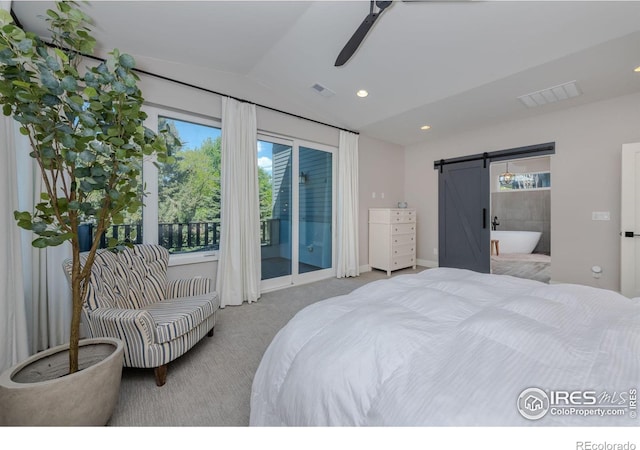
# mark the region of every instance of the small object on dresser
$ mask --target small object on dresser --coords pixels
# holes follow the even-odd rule
[[[407,202],[398,202],[398,208],[403,208],[403,209],[408,207],[408,206]]]

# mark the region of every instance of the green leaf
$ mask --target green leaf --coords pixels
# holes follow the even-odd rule
[[[70,135],[69,134],[65,134],[60,138],[60,142],[67,148],[71,149],[75,148],[76,144],[76,140]]]
[[[34,222],[32,225],[32,230],[36,233],[44,232],[46,230],[47,226],[45,223],[41,222]]]
[[[19,50],[23,53],[26,53],[32,50],[33,45],[33,41],[30,39],[25,39],[21,41],[20,41],[17,46]]]
[[[40,237],[32,241],[32,246],[38,248],[46,248],[48,245],[47,239],[45,238]]]
[[[43,86],[53,92],[56,92],[59,88],[59,83],[50,70],[44,70],[40,72],[40,79]]]
[[[98,95],[97,91],[94,87],[88,86],[84,89],[84,93],[88,98],[92,98],[97,96]]]
[[[31,230],[32,228],[32,224],[31,220],[21,220],[17,222],[17,225],[21,228],[25,229],[26,230]]]
[[[54,95],[50,94],[44,94],[42,97],[42,101],[45,106],[52,107],[57,105],[61,103],[58,97]]]
[[[119,61],[120,65],[126,69],[133,69],[135,66],[135,59],[130,55],[126,54],[122,54],[121,56],[120,54]]]
[[[13,83],[12,84],[16,86],[28,89],[32,87],[31,83],[26,82],[19,80],[15,80],[11,82]]]
[[[14,211],[14,216],[15,220],[31,220],[31,214],[28,212],[26,212]]]
[[[69,92],[74,92],[76,91],[78,86],[75,78],[71,76],[66,76],[61,80],[60,85],[63,89]]]
[[[113,145],[119,147],[125,144],[125,141],[119,137],[113,137],[109,139],[109,142]]]
[[[83,124],[84,125],[88,127],[95,127],[97,123],[95,119],[91,113],[87,112],[83,112],[79,114],[79,118],[80,120]]]
[[[80,189],[82,192],[89,193],[93,191],[93,185],[92,185],[84,180],[83,179],[80,183]]]
[[[75,104],[80,106],[84,105],[84,99],[81,97],[77,95],[75,95],[70,97],[69,96],[69,100]]]
[[[46,57],[46,61],[47,67],[51,70],[55,72],[61,70],[61,66],[58,60],[54,56],[50,55]]]
[[[0,25],[4,25],[6,24],[13,23],[13,19],[8,11],[0,8]]]
[[[60,17],[56,12],[50,9],[49,8],[46,12],[46,14],[50,17],[54,19],[59,19]]]
[[[54,51],[59,58],[65,63],[67,63],[69,62],[69,58],[65,52],[60,49],[56,48],[54,48]]]

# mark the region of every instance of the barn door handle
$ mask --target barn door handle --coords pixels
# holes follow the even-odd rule
[[[636,234],[632,231],[625,231],[624,233],[624,237],[635,237],[640,236],[640,234]]]
[[[487,209],[485,208],[483,208],[483,217],[482,219],[483,229],[486,229],[487,225]]]

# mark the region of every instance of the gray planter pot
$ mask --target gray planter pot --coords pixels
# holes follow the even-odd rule
[[[0,426],[99,426],[106,425],[113,412],[118,399],[122,372],[124,347],[121,340],[110,338],[81,339],[79,354],[79,371],[68,376],[68,344],[55,347],[36,354],[0,374]]]

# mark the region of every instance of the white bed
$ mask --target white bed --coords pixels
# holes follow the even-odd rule
[[[640,424],[629,401],[640,383],[640,303],[611,291],[576,285],[543,283],[506,276],[480,274],[465,270],[440,268],[369,283],[347,295],[318,302],[300,311],[276,336],[264,354],[252,386],[250,425],[255,426],[522,426],[533,425],[602,426],[636,426]],[[625,409],[624,416],[553,415],[549,412],[537,421],[524,418],[516,408],[520,394],[529,388],[538,388],[551,396],[553,391],[577,392],[574,403],[591,403],[591,397],[618,393],[618,397],[597,405],[606,410]],[[576,407],[584,412],[586,404]]]

